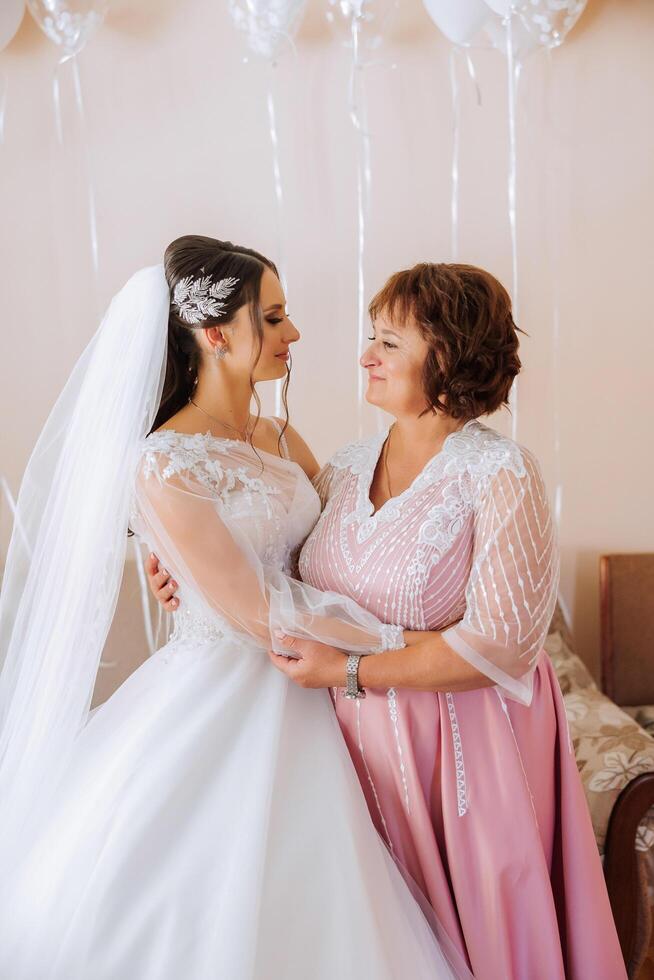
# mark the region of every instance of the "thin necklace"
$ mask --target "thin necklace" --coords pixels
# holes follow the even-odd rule
[[[211,420],[236,433],[241,437],[242,441],[248,442],[248,429],[242,430],[227,423],[222,420],[217,418],[209,413],[201,407],[190,397],[189,402]]]
[[[394,423],[389,430],[383,449],[383,464],[389,498],[393,497],[390,480],[390,475],[388,463],[388,455],[390,444],[391,435],[394,428]],[[449,433],[443,441],[441,447],[441,451],[449,436],[454,433]],[[452,431],[460,432],[460,429]]]
[[[384,470],[386,478],[387,488],[389,499],[393,497],[393,494],[391,489],[390,476],[388,464],[388,451],[390,444],[391,433],[392,433],[394,426],[391,426],[384,446],[383,461]]]

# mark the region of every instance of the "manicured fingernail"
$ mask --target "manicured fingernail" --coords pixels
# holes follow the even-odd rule
[[[162,574],[168,575],[169,574],[166,568],[160,568],[161,575]]]

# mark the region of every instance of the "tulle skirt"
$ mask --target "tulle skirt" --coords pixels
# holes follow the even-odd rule
[[[372,825],[359,782],[346,749],[327,692],[298,690],[271,666],[263,651],[235,637],[216,644],[175,640],[146,661],[90,719],[80,737],[62,789],[0,912],[0,977],[4,980],[171,980],[389,980],[397,978],[436,980],[465,975],[458,964],[452,966]]]

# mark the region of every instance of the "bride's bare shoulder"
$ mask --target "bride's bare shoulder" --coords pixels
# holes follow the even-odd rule
[[[189,435],[197,434],[197,425],[192,424],[194,421],[192,415],[186,410],[187,406],[184,407],[164,422],[160,427],[152,431],[160,432],[164,432],[168,430],[172,430],[178,433]]]

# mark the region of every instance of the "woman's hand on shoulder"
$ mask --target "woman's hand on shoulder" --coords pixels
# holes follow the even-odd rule
[[[302,467],[309,479],[312,480],[320,470],[320,465],[316,459],[310,448],[304,440],[292,426],[288,425],[284,433],[287,443],[291,459]],[[283,429],[284,419],[275,419]]]

